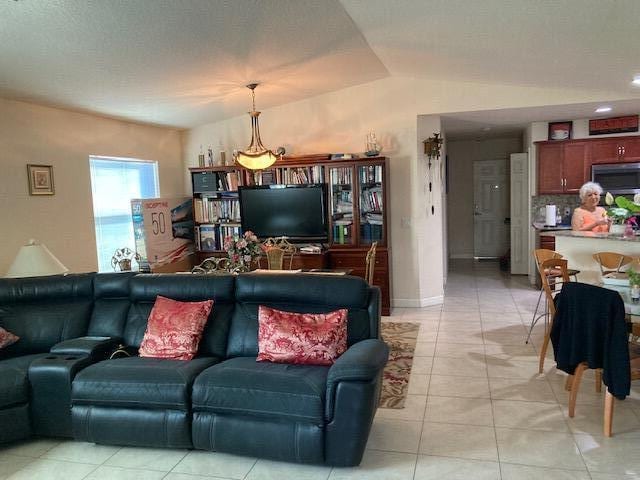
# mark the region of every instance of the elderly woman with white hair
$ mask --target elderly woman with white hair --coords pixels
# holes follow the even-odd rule
[[[603,191],[601,186],[597,183],[593,182],[587,182],[580,188],[579,193],[581,205],[575,209],[572,218],[572,230],[581,231],[604,232],[608,232],[610,223],[610,219],[606,215],[606,210],[598,205],[600,201],[600,197]]]

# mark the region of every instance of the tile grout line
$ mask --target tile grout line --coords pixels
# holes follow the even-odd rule
[[[413,472],[412,479],[416,480],[415,478],[417,471],[417,465],[418,459],[421,454],[421,447],[425,426],[425,422],[427,407],[429,399],[429,392],[431,388],[431,379],[433,370],[433,366],[435,357],[435,350],[437,347],[437,340],[439,333],[440,325],[442,314],[442,309],[440,309],[440,313],[438,317],[438,325],[436,333],[436,338],[434,344],[434,350],[433,354],[431,364],[429,371],[429,382],[426,393],[425,398],[425,405],[423,411],[421,422],[420,434],[416,451],[416,455],[415,460],[413,467]],[[423,324],[420,324],[420,330],[423,326]],[[421,334],[419,329],[418,336]]]

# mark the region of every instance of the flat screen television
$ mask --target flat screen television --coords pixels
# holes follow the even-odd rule
[[[242,228],[244,232],[251,229],[260,239],[283,236],[294,242],[328,242],[327,187],[326,183],[320,184],[290,185],[275,185],[238,187]]]

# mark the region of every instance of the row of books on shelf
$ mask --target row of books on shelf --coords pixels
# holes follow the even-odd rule
[[[337,244],[346,244],[351,243],[351,227],[348,225],[337,224],[334,221],[333,230],[333,242]]]
[[[352,172],[351,168],[332,168],[330,171],[330,180],[332,185],[341,184],[352,184]]]
[[[374,187],[369,189],[363,190],[361,193],[361,211],[374,211],[381,212],[383,209],[383,202],[382,187]]]
[[[364,223],[360,225],[361,235],[361,239],[366,243],[377,241],[381,241],[383,234],[383,228],[381,224]]]
[[[240,222],[240,207],[238,199],[207,197],[194,198],[194,220],[198,223],[210,223],[222,221]]]
[[[241,179],[242,171],[232,171],[230,172],[216,172],[217,178],[218,187],[218,191],[237,191],[240,184],[242,184]]]
[[[287,185],[296,184],[311,184],[324,182],[324,176],[323,167],[319,165],[304,167],[288,167],[274,168],[258,172],[254,176],[254,180],[257,185],[283,184]]]
[[[337,212],[332,215],[332,220],[335,225],[351,225],[353,222],[353,213],[349,210],[348,212],[344,213]]]
[[[334,189],[332,193],[332,198],[333,198],[335,202],[343,202],[352,203],[352,192],[349,188],[349,190],[345,190],[338,187],[337,189],[335,187]]]
[[[361,184],[374,183],[382,183],[383,179],[382,171],[383,172],[382,166],[378,165],[359,166],[359,179]]]
[[[239,224],[231,225],[232,224],[224,225],[203,224],[195,227],[195,246],[197,251],[210,252],[223,250],[224,246],[224,239],[228,236],[241,236],[241,227]]]
[[[382,225],[383,223],[383,217],[381,213],[369,212],[367,212],[363,217],[363,221],[360,222],[363,223],[368,223],[374,225]]]
[[[333,209],[334,214],[345,213],[345,214],[350,213],[352,213],[353,209],[353,205],[351,202],[347,202],[339,200],[334,204]]]

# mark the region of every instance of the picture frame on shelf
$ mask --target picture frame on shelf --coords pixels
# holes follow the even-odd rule
[[[29,191],[30,195],[54,195],[53,167],[50,165],[42,165],[28,164],[27,167]]]
[[[560,121],[558,122],[549,122],[548,127],[548,140],[567,140],[572,138],[572,121]]]

